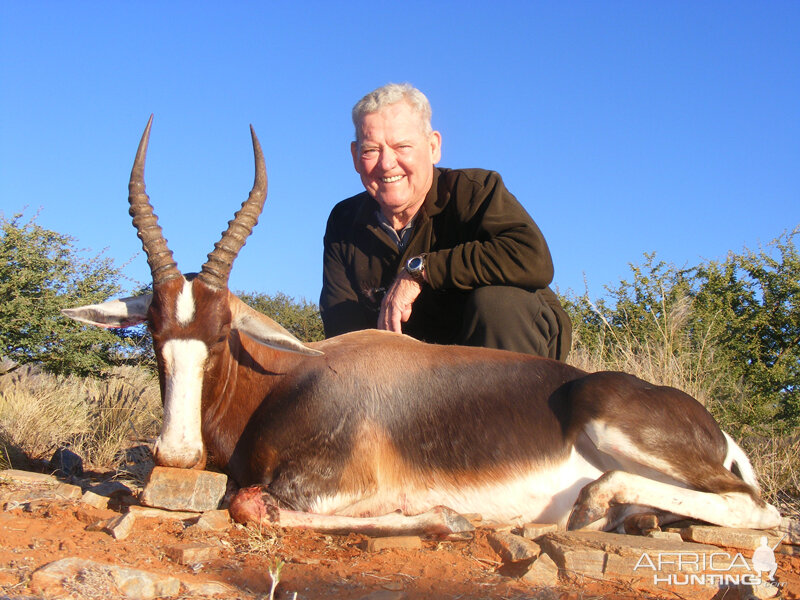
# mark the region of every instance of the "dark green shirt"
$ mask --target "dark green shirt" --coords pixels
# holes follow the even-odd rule
[[[413,234],[402,254],[396,243],[380,225],[376,216],[378,204],[366,191],[338,203],[331,212],[327,225],[324,242],[323,287],[320,299],[320,307],[327,337],[376,326],[382,297],[409,258],[426,252],[426,273],[429,283],[415,302],[412,317],[418,305],[446,303],[462,292],[489,285],[509,285],[532,290],[544,288],[553,280],[553,266],[549,250],[541,232],[528,213],[507,189],[498,173],[479,169],[435,169],[432,185],[416,218]]]

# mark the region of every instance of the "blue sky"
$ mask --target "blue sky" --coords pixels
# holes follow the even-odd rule
[[[127,211],[127,182],[138,139],[150,113],[155,115],[146,175],[148,190],[180,269],[195,272],[252,186],[253,168],[248,126],[252,122],[265,150],[270,190],[262,219],[233,267],[232,289],[286,294],[317,301],[321,282],[322,234],[332,204],[362,190],[348,151],[353,131],[349,109],[363,94],[389,81],[410,81],[425,92],[433,105],[433,126],[443,134],[442,166],[496,169],[544,232],[555,260],[557,287],[582,293],[585,279],[593,296],[628,275],[628,265],[650,252],[679,265],[692,265],[766,242],[800,224],[800,2],[468,2],[83,2],[4,0],[0,5],[0,209],[7,218],[24,209],[43,226],[75,237],[79,246],[108,253],[133,282],[147,282],[149,273]]]

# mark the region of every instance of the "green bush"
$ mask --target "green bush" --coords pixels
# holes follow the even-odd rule
[[[647,253],[642,265],[631,265],[631,278],[606,289],[606,297],[598,299],[567,294],[562,300],[574,323],[575,337],[572,361],[591,370],[606,368],[624,370],[659,384],[675,385],[704,400],[723,425],[738,437],[748,432],[766,435],[790,431],[800,425],[800,261],[795,244],[799,229],[782,236],[756,252],[745,249],[741,254],[731,252],[723,262],[711,261],[692,268],[679,269]]]
[[[0,214],[0,356],[20,364],[38,362],[52,372],[85,374],[100,371],[113,364],[124,344],[119,337],[99,328],[85,327],[62,316],[59,311],[63,308],[102,301],[119,292],[119,273],[110,260],[99,255],[87,258],[74,247],[72,238],[40,227],[33,218],[23,223],[21,213],[9,219]]]
[[[756,398],[760,418],[772,416],[780,423],[790,426],[800,425],[800,256],[794,243],[800,229],[772,241],[766,248],[729,255],[724,262],[710,262],[695,268],[696,292],[695,301],[698,321],[713,331],[720,350],[720,357],[732,378],[738,381]],[[738,420],[745,420],[746,415],[741,415]]]
[[[298,301],[280,291],[272,296],[261,293],[255,293],[237,292],[237,296],[248,305],[276,321],[303,342],[319,341],[325,338],[322,321],[317,305],[302,299]]]

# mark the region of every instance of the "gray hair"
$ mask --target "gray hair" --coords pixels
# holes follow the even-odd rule
[[[409,83],[398,84],[394,83],[389,83],[372,91],[363,97],[352,109],[352,120],[355,127],[355,137],[359,142],[359,126],[365,116],[379,111],[387,106],[403,101],[407,102],[415,113],[419,116],[424,134],[429,135],[433,130],[431,124],[432,109],[426,96],[419,90]]]

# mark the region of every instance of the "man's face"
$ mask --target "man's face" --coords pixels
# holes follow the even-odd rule
[[[420,208],[432,183],[434,164],[439,161],[441,154],[441,135],[437,132],[426,135],[420,118],[404,100],[376,112],[365,115],[360,124],[359,142],[352,142],[351,147],[355,169],[359,174],[365,188],[376,200],[385,216],[395,225],[404,225]]]

